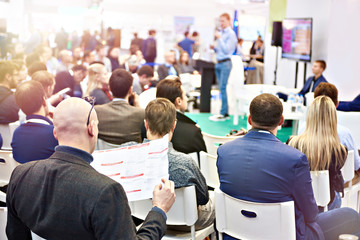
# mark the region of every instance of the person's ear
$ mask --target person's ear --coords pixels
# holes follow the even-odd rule
[[[58,138],[55,128],[53,130],[53,134],[55,139],[58,140]]]
[[[181,105],[182,101],[183,100],[179,97],[178,96],[175,100],[175,105],[176,107]]]
[[[248,117],[248,122],[252,127],[252,119],[250,114]]]
[[[147,131],[148,131],[149,127],[148,123],[146,119],[144,119],[144,124]]]
[[[95,131],[96,127],[96,123],[95,120],[90,120],[90,122],[87,128],[88,128],[88,134],[92,137],[94,137],[96,134],[96,129]]]
[[[284,122],[284,116],[282,115],[279,123],[278,126],[281,126]]]
[[[176,127],[177,121],[178,120],[175,120],[173,124],[172,131],[173,133]]]
[[[45,96],[44,96],[42,105],[45,107],[47,106],[47,100]]]
[[[128,92],[129,97],[132,93],[133,91],[133,86],[131,86]]]

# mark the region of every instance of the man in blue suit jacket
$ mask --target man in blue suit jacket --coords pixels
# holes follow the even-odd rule
[[[344,233],[356,233],[360,228],[360,215],[350,208],[342,208],[319,214],[313,193],[307,157],[299,151],[283,143],[276,138],[277,129],[284,121],[282,104],[276,96],[269,94],[262,94],[253,99],[250,106],[249,124],[253,127],[245,136],[223,145],[218,150],[218,157],[217,164],[220,182],[220,189],[225,193],[233,197],[248,201],[259,202],[276,202],[295,201],[296,239],[337,239],[338,235]],[[232,239],[226,235],[225,239]]]
[[[314,92],[316,87],[322,82],[328,82],[322,74],[326,68],[326,62],[323,60],[316,60],[313,65],[312,67],[312,71],[314,75],[314,76],[309,77],[304,84],[303,89],[302,87],[301,91],[297,94],[305,96],[308,92]],[[276,94],[285,101],[287,101],[288,95],[280,92]]]
[[[299,95],[304,95],[309,92],[314,92],[315,88],[322,82],[327,82],[327,81],[322,74],[323,72],[326,68],[326,62],[322,60],[316,60],[313,65],[312,67],[312,71],[314,74],[314,76],[309,77],[306,81],[302,89],[299,93]]]
[[[337,110],[342,111],[360,111],[360,94],[358,95],[357,95],[355,99],[351,101],[340,101],[338,106],[337,109]]]

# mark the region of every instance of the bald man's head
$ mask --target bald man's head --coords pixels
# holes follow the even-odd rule
[[[98,131],[97,126],[98,122],[96,113],[94,109],[91,110],[92,106],[84,100],[79,98],[68,98],[60,103],[56,108],[54,112],[54,135],[58,140],[60,145],[66,145],[82,149],[92,153],[95,147],[97,139],[97,135]],[[87,120],[90,112],[90,121],[88,126],[87,124]]]

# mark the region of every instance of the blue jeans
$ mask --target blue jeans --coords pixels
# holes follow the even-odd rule
[[[223,115],[228,114],[228,108],[227,95],[226,88],[231,69],[232,69],[232,65],[231,60],[215,64],[215,72],[219,86],[221,95],[222,103],[220,113],[221,114]]]
[[[339,235],[344,234],[352,234],[360,237],[360,215],[354,210],[350,208],[338,208],[333,210],[321,213],[319,213],[316,221],[319,225],[323,232],[324,236],[326,240],[333,240],[331,239],[337,240]]]

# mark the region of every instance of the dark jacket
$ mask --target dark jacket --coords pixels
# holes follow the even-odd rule
[[[174,149],[180,152],[187,153],[198,152],[203,151],[207,151],[200,128],[196,126],[195,122],[181,112],[177,111],[176,115],[177,119],[177,123],[174,131],[173,136],[171,141],[173,144]]]
[[[43,238],[56,240],[65,239],[111,240],[126,239],[160,239],[165,234],[166,226],[164,215],[154,209],[150,211],[142,227],[136,232],[135,226],[132,220],[129,206],[124,190],[120,184],[98,172],[88,163],[92,161],[92,156],[82,150],[63,146],[59,146],[50,158],[42,161],[35,161],[20,165],[14,170],[8,187],[7,194],[8,217],[6,231],[9,240],[31,240],[30,230]]]
[[[19,118],[18,111],[19,113],[19,108],[15,101],[15,98],[11,90],[5,87],[1,86],[0,87],[0,124],[6,124],[17,121]]]

